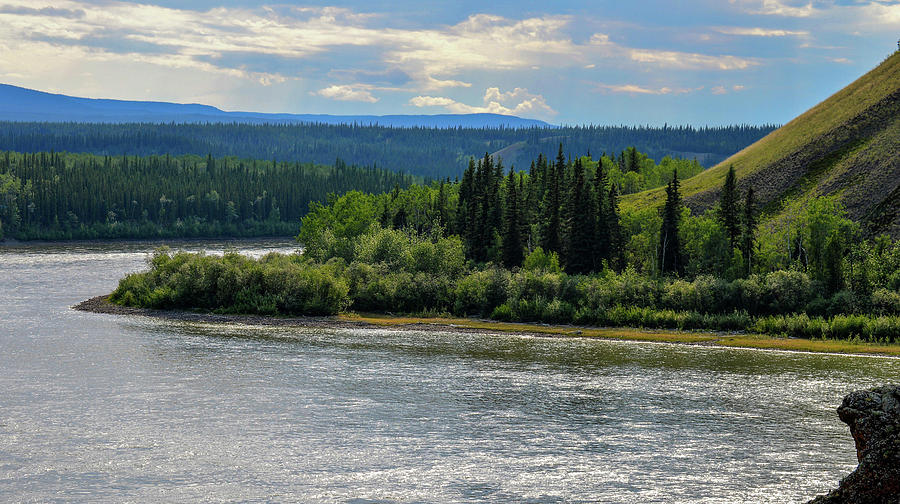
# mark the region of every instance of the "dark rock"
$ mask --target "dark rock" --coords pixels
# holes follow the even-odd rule
[[[854,392],[845,397],[837,411],[840,419],[848,425],[856,445],[859,464],[856,470],[842,480],[838,488],[813,500],[808,504],[900,504],[900,386],[895,385]]]

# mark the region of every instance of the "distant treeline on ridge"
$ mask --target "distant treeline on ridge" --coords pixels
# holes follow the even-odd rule
[[[351,164],[380,167],[433,179],[461,176],[470,157],[481,157],[486,152],[502,157],[505,165],[523,169],[540,154],[553,155],[559,143],[564,143],[569,153],[619,154],[632,146],[657,162],[666,156],[696,159],[705,166],[711,166],[754,142],[774,129],[774,125],[742,125],[696,128],[689,126],[568,126],[556,128],[397,128],[363,125],[296,124],[125,124],[0,122],[0,151],[32,152],[53,151],[117,156],[128,155],[202,155],[330,164],[338,157]]]

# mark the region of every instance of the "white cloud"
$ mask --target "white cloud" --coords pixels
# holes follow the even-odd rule
[[[615,85],[599,83],[595,85],[596,90],[605,93],[616,93],[637,94],[656,95],[685,94],[697,91],[702,90],[703,86],[695,88],[673,88],[665,86],[660,88],[653,88],[632,84]]]
[[[441,107],[453,113],[465,114],[474,113],[489,113],[530,117],[541,117],[545,118],[554,116],[558,113],[548,105],[543,95],[530,93],[526,88],[516,88],[512,91],[502,92],[496,87],[486,88],[482,106],[472,106],[446,97],[432,96],[417,96],[409,100],[409,104],[418,107]]]
[[[804,37],[809,35],[809,31],[795,30],[770,29],[755,27],[719,27],[714,30],[718,32],[727,35],[746,36],[773,37],[784,37],[788,36],[799,37]]]
[[[334,100],[345,101],[357,101],[371,103],[377,102],[378,98],[374,97],[369,90],[357,88],[349,85],[334,85],[321,89],[314,94]]]
[[[788,3],[782,0],[729,0],[731,4],[739,3],[746,13],[757,15],[768,15],[800,18],[809,17],[813,14],[815,10],[811,1],[802,4],[792,3]]]
[[[594,33],[590,39],[588,46],[590,50],[585,53],[598,57],[620,61],[624,59],[643,64],[651,64],[655,66],[666,68],[689,69],[738,70],[742,70],[758,64],[756,60],[728,55],[719,55],[715,56],[696,53],[642,48],[629,48],[611,41],[608,35],[600,33]]]
[[[731,92],[739,92],[745,89],[745,85],[733,85],[729,87],[722,85],[718,85],[710,88],[710,92],[714,95],[722,95],[727,94]]]
[[[743,70],[759,64],[756,60],[732,56],[709,56],[703,54],[641,49],[631,49],[628,54],[633,61],[644,63],[650,63],[662,67],[682,69],[706,69],[729,70]]]

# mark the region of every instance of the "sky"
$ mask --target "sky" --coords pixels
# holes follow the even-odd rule
[[[77,96],[206,104],[233,111],[385,115],[493,112],[543,120],[556,124],[705,125],[784,123],[856,79],[897,49],[900,36],[900,0],[598,0],[512,1],[338,0],[326,3],[296,3],[246,0],[152,1],[135,2],[102,0],[0,0],[0,83]]]

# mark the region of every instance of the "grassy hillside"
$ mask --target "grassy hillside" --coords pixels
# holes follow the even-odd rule
[[[682,189],[686,204],[696,212],[710,207],[715,203],[729,166],[735,166],[740,189],[753,186],[769,218],[774,219],[799,207],[810,197],[836,194],[843,200],[852,218],[865,222],[873,232],[889,232],[895,236],[900,234],[900,79],[900,51],[867,74],[787,124],[705,172],[683,182]],[[635,209],[661,205],[665,197],[664,190],[656,189],[623,198],[623,207]]]

